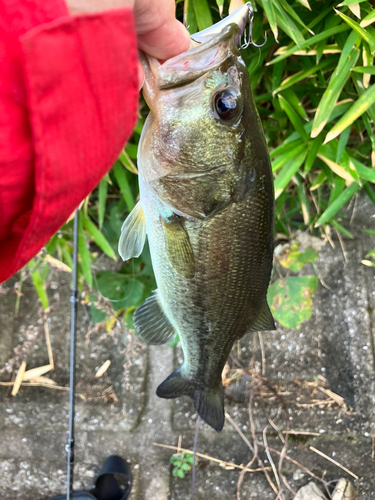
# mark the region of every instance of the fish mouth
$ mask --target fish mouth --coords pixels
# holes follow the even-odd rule
[[[248,21],[252,18],[254,11],[251,3],[248,2],[234,12],[217,23],[203,30],[191,35],[192,46],[191,48],[211,40],[221,33],[225,28],[234,23],[238,28],[234,43],[238,46],[240,42]]]
[[[140,53],[140,58],[146,74],[146,80],[144,88],[144,94],[150,107],[158,91],[177,87],[193,81],[207,73],[220,67],[224,60],[238,50],[240,42],[248,21],[252,19],[253,13],[252,4],[248,2],[231,14],[214,25],[191,36],[191,44],[189,50],[161,63],[157,60]]]

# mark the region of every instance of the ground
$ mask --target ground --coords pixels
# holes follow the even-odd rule
[[[287,330],[279,325],[276,331],[248,335],[234,346],[225,380],[226,408],[229,417],[222,432],[218,434],[203,423],[199,428],[198,453],[220,460],[222,464],[200,457],[197,473],[195,499],[249,499],[270,500],[276,498],[263,472],[245,472],[239,497],[237,492],[240,469],[229,464],[246,465],[253,456],[245,440],[253,447],[254,438],[271,448],[282,452],[288,414],[290,433],[286,441],[281,471],[293,491],[313,480],[320,486],[343,477],[353,482],[358,500],[375,499],[374,449],[375,431],[374,349],[375,303],[374,270],[360,263],[367,253],[375,245],[374,238],[362,232],[363,227],[375,229],[374,208],[365,198],[360,198],[349,226],[353,207],[349,209],[347,226],[355,235],[354,240],[344,239],[346,262],[339,241],[334,239],[335,248],[325,245],[315,266],[321,282],[313,299],[313,314],[298,330]],[[175,450],[154,445],[159,444],[192,449],[196,418],[190,400],[182,398],[174,401],[160,400],[155,394],[156,386],[182,362],[182,354],[178,346],[174,349],[167,346],[146,348],[128,331],[118,329],[114,335],[94,328],[86,305],[80,303],[78,324],[75,489],[89,490],[106,457],[115,453],[129,460],[134,478],[131,500],[186,500],[191,498],[191,473],[183,479],[173,477],[169,460]],[[27,369],[48,364],[44,322],[48,322],[55,368],[49,375],[62,388],[22,387],[14,398],[8,386],[0,387],[1,442],[0,447],[0,497],[9,500],[37,500],[64,492],[66,485],[66,451],[68,414],[69,298],[70,274],[55,270],[47,286],[51,309],[46,321],[30,281],[24,283],[17,319],[14,315],[17,295],[13,291],[14,278],[3,285],[0,297],[0,381],[9,381],[23,360],[27,360]],[[94,378],[96,371],[107,359],[112,360],[109,369],[101,378]],[[259,444],[259,456],[269,469],[269,456]],[[315,274],[307,264],[300,274]],[[284,499],[293,498],[292,493],[284,486]],[[270,456],[278,468],[279,455],[273,452]],[[347,472],[326,458],[327,456],[346,468]],[[269,470],[269,476],[277,488],[273,471]],[[259,468],[257,460],[250,467]],[[249,417],[249,395],[252,426]]]

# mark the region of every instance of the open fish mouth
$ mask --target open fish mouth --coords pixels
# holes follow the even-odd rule
[[[235,43],[238,47],[241,42],[241,38],[249,21],[251,26],[254,13],[251,3],[249,1],[230,15],[226,17],[219,22],[210,27],[191,35],[192,44],[191,48],[203,43],[210,41],[222,32],[225,27],[226,29],[229,25],[234,24],[238,27],[235,39]]]
[[[146,101],[148,96],[150,102],[159,90],[174,88],[192,81],[198,78],[211,70],[217,69],[231,51],[247,47],[250,43],[256,47],[261,47],[252,41],[252,24],[254,13],[251,3],[247,2],[233,13],[212,26],[191,35],[191,42],[189,50],[161,63],[157,60],[141,53],[140,57],[146,74]],[[249,22],[249,35],[247,40],[245,30]],[[241,45],[241,39],[244,34],[245,43]]]

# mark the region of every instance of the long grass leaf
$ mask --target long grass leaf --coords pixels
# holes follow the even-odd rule
[[[318,136],[310,143],[308,152],[305,163],[305,173],[308,173],[315,161],[318,152],[320,147],[321,146],[323,141],[323,137],[322,136]]]
[[[314,118],[313,127],[311,134],[313,138],[319,135],[319,134],[326,124],[341,93],[346,82],[350,75],[350,70],[357,62],[359,55],[359,50],[355,46],[347,56],[345,53],[345,60],[344,64],[339,64],[338,66],[332,75],[329,83],[320,101]]]
[[[360,27],[364,28],[375,22],[375,10],[373,10],[361,21],[360,26]]]
[[[84,277],[89,286],[92,287],[93,282],[91,268],[91,258],[89,250],[87,244],[83,228],[83,214],[80,210],[79,214],[78,225],[78,253],[80,262]]]
[[[368,181],[372,183],[375,183],[375,169],[367,167],[363,164],[357,160],[351,157],[349,162],[353,163],[358,174],[361,179]]]
[[[207,0],[193,0],[193,7],[199,30],[203,30],[206,28],[211,26],[213,22],[210,10],[208,5]]]
[[[357,73],[366,74],[375,75],[375,67],[373,66],[360,66],[352,68],[352,71]]]
[[[375,37],[363,28],[356,22],[349,17],[339,11],[335,9],[335,12],[354,30],[369,44],[372,52],[374,52],[375,50]]]
[[[108,187],[108,175],[106,175],[100,182],[98,192],[98,211],[99,227],[101,228],[103,224],[106,204]]]
[[[303,140],[307,141],[308,139],[308,135],[304,128],[303,123],[302,123],[300,118],[293,108],[285,98],[281,95],[279,95],[279,97],[280,105],[287,115],[292,124],[294,128],[299,134]]]
[[[297,44],[300,49],[305,41],[305,40],[301,32],[298,27],[285,11],[283,10],[278,2],[275,2],[274,7],[275,5],[275,14],[277,23],[286,34]]]
[[[49,305],[48,297],[45,289],[45,285],[43,281],[40,273],[38,269],[35,269],[31,274],[31,278],[39,299],[44,309],[48,309]],[[35,268],[36,264],[34,258],[28,263],[28,267],[30,270]]]
[[[120,162],[116,161],[113,167],[113,171],[123,197],[129,211],[130,211],[135,207],[135,203],[133,195],[127,177],[126,172]]]
[[[271,29],[274,35],[276,41],[278,42],[278,29],[272,0],[261,0],[261,4],[265,13]]]
[[[273,93],[274,94],[278,93],[293,86],[300,81],[305,79],[313,75],[317,72],[331,67],[335,67],[335,62],[330,58],[328,58],[323,61],[317,65],[313,66],[309,69],[300,71],[286,78],[280,85]]]
[[[335,173],[342,178],[345,179],[348,184],[350,184],[356,180],[347,172],[345,168],[335,162],[322,154],[318,153],[318,157]]]
[[[301,152],[293,159],[288,162],[283,168],[275,180],[274,186],[275,188],[275,199],[277,199],[281,194],[292,178],[298,170],[302,164],[305,158],[307,153],[306,149]]]
[[[368,109],[375,103],[375,85],[373,85],[367,89],[351,107],[340,119],[327,135],[325,142],[326,144],[333,139],[354,122],[358,118]]]
[[[198,27],[195,14],[194,11],[193,4],[193,0],[184,0],[184,20],[185,22],[190,35],[194,34],[198,31]]]
[[[349,29],[348,25],[341,24],[341,25],[330,28],[308,39],[301,45],[300,49],[305,49],[318,43],[321,41],[345,31]],[[267,65],[271,65],[283,60],[289,57],[299,50],[299,47],[295,45],[295,46],[289,48],[284,52],[271,61],[265,64]]]
[[[83,223],[83,227],[85,228],[89,235],[99,248],[109,257],[116,261],[117,259],[115,254],[111,246],[103,234],[87,216],[83,214],[82,217]]]
[[[285,11],[302,27],[313,35],[314,35],[314,33],[302,20],[295,11],[286,0],[278,0],[279,4],[281,4]]]
[[[297,0],[298,2],[311,11],[311,8],[309,4],[308,0]]]
[[[354,182],[350,186],[345,189],[342,193],[323,213],[319,218],[315,225],[317,227],[329,221],[360,189],[360,185]]]
[[[275,172],[278,170],[289,161],[292,159],[297,157],[302,151],[306,151],[306,144],[302,143],[285,153],[279,156],[274,160],[272,162],[272,171]]]

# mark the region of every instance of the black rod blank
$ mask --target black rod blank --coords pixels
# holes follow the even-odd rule
[[[78,287],[77,286],[78,278],[77,260],[78,248],[78,208],[75,212],[74,220],[73,241],[73,271],[71,295],[70,299],[71,307],[71,326],[70,349],[70,380],[69,403],[69,431],[68,442],[66,449],[68,454],[67,473],[67,500],[73,500],[73,486],[74,464],[74,429],[75,407],[75,369],[76,347],[76,330],[77,308]]]

